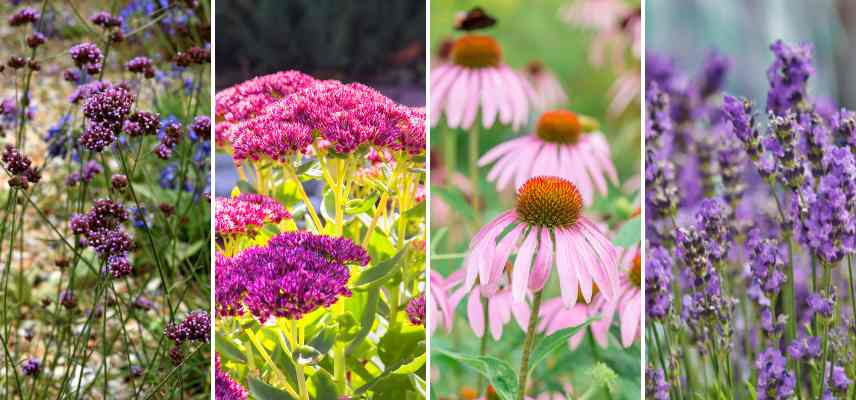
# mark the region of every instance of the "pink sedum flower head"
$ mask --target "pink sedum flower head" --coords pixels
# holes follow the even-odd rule
[[[513,183],[515,187],[519,187],[530,178],[541,175],[552,175],[574,182],[586,205],[592,204],[595,192],[605,195],[608,189],[607,181],[617,183],[617,173],[611,161],[609,145],[600,131],[588,133],[596,128],[594,123],[567,110],[546,111],[540,118],[535,131],[529,135],[510,140],[495,147],[486,153],[479,161],[480,166],[494,164],[487,177],[501,191]]]
[[[561,83],[556,75],[551,70],[547,69],[543,63],[539,61],[533,61],[527,67],[525,71],[525,76],[533,88],[535,96],[533,102],[536,108],[542,110],[546,110],[565,105],[568,101],[567,95]]]
[[[285,219],[290,219],[291,215],[279,202],[272,198],[258,194],[244,193],[236,197],[226,198],[217,198],[215,206],[215,230],[219,236],[252,235],[255,228],[261,227],[266,223],[276,224]]]
[[[481,114],[481,124],[486,128],[491,128],[496,122],[512,126],[515,130],[526,124],[529,114],[529,110],[534,94],[532,87],[523,75],[502,62],[500,45],[491,36],[471,33],[456,39],[452,45],[450,52],[450,61],[434,68],[431,74],[431,92],[432,126],[436,126],[442,114],[446,116],[446,123],[451,128],[470,129],[476,122],[477,115]]]
[[[472,239],[464,265],[466,272],[465,287],[469,289],[478,282],[483,293],[489,294],[499,288],[506,265],[512,254],[516,254],[511,270],[511,288],[513,302],[524,302],[527,290],[540,291],[549,278],[554,263],[558,274],[562,300],[566,307],[573,307],[577,302],[578,293],[582,292],[585,302],[592,302],[595,284],[607,299],[614,299],[617,293],[619,280],[616,251],[610,241],[595,224],[582,215],[583,201],[580,193],[574,184],[560,177],[540,176],[529,180],[518,189],[515,208],[501,214],[481,229]]]

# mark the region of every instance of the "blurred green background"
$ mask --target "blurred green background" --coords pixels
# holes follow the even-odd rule
[[[432,0],[430,8],[430,38],[432,59],[436,55],[444,40],[461,35],[453,29],[456,14],[478,5],[498,20],[497,25],[482,32],[495,37],[503,49],[503,61],[519,71],[532,61],[541,61],[558,76],[568,94],[570,110],[596,118],[611,145],[613,157],[622,183],[638,177],[641,165],[641,134],[640,105],[636,100],[620,115],[608,118],[607,111],[611,98],[608,92],[618,76],[611,67],[594,67],[589,62],[590,44],[596,33],[583,27],[569,25],[560,18],[560,10],[574,1],[566,0],[505,0],[483,1]],[[594,346],[589,336],[576,350],[551,359],[533,373],[534,386],[530,394],[561,390],[562,383],[570,383],[583,392],[590,383],[589,371],[594,361],[606,362],[620,377],[619,396],[611,397],[602,392],[596,398],[640,399],[640,350],[638,344],[625,351],[615,342],[607,350]],[[477,374],[441,355],[432,358],[432,390],[439,399],[463,399],[461,391],[476,386]],[[478,355],[481,340],[473,334],[466,320],[466,298],[458,304],[456,321],[451,335],[446,335],[441,326],[432,337],[431,347]],[[438,253],[459,253],[465,251],[475,229],[460,220],[460,215],[452,215],[440,221],[432,214],[432,239],[441,231],[447,232],[436,244]],[[488,341],[489,354],[517,365],[525,333],[514,322],[505,325],[501,342]],[[481,221],[488,221],[514,204],[511,191],[497,193],[494,185],[483,178],[490,168],[482,168],[480,186],[483,208]],[[467,174],[467,133],[460,130],[449,131],[443,120],[431,130],[432,160],[442,160],[443,136],[450,133],[457,137],[457,172]],[[533,113],[529,125],[514,133],[510,127],[497,125],[487,131],[480,127],[480,154],[507,140],[530,132],[539,115]],[[625,193],[613,186],[608,197],[600,200],[590,211],[610,214],[618,204],[629,208],[635,192]],[[432,260],[431,268],[445,276],[460,268],[461,260]],[[453,213],[469,206],[465,202],[451,203]],[[554,280],[548,290],[552,293],[558,293]],[[639,1],[627,1],[630,6],[639,6]],[[432,193],[432,202],[439,197]],[[613,338],[619,337],[617,332],[612,332]],[[537,377],[551,377],[541,381]]]
[[[814,45],[814,65],[817,73],[809,79],[809,93],[814,96],[824,96],[842,107],[856,107],[856,76],[852,72],[856,66],[856,2],[849,0],[758,0],[754,1],[726,0],[714,2],[699,0],[659,0],[646,2],[646,52],[653,52],[673,57],[681,70],[693,73],[698,72],[705,54],[712,49],[716,49],[733,60],[733,67],[728,77],[725,91],[751,97],[759,104],[766,104],[767,81],[765,72],[773,58],[768,46],[777,39],[792,43],[809,42]]]

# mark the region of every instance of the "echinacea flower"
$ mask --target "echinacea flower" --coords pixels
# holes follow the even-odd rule
[[[459,269],[446,278],[433,270],[430,271],[430,296],[428,304],[431,309],[432,318],[429,319],[429,333],[433,334],[439,324],[443,325],[447,334],[451,332],[454,321],[455,308],[463,295],[463,293],[452,293],[452,288],[463,281],[464,271]]]
[[[574,184],[560,177],[540,176],[529,180],[518,189],[515,208],[501,214],[481,229],[472,239],[464,265],[466,272],[465,287],[469,289],[478,282],[481,288],[491,291],[496,289],[511,254],[516,253],[511,272],[511,286],[514,302],[523,302],[527,291],[540,291],[548,280],[554,263],[558,274],[562,300],[566,307],[575,306],[580,290],[586,302],[592,301],[594,283],[608,300],[617,299],[619,282],[616,251],[611,242],[594,223],[582,215],[583,201],[581,194]]]
[[[535,132],[529,135],[510,140],[495,147],[486,153],[479,161],[480,166],[495,163],[487,177],[488,180],[496,183],[497,189],[501,191],[513,183],[515,187],[519,187],[530,178],[541,175],[557,176],[573,182],[579,191],[586,205],[591,204],[596,191],[604,196],[608,192],[607,181],[617,182],[617,174],[610,158],[610,148],[603,135],[595,130],[595,123],[570,111],[563,110],[547,111],[539,119]]]
[[[642,287],[641,254],[638,249],[629,249],[622,258],[630,262],[621,262],[622,265],[627,265],[627,270],[623,271],[620,281],[617,298],[615,301],[615,308],[618,312],[622,345],[625,347],[631,346],[635,340],[641,336],[642,328],[642,322],[641,318],[643,303],[641,285]],[[603,319],[612,321],[612,313],[603,311]]]
[[[492,337],[497,341],[501,339],[504,326],[514,318],[520,328],[525,331],[530,317],[531,311],[529,305],[524,301],[517,302],[513,300],[512,291],[508,288],[503,288],[490,295],[478,286],[469,291],[467,303],[467,315],[470,326],[477,337],[482,337],[485,333],[485,326],[489,327]],[[487,303],[487,314],[485,314],[485,306],[482,301]]]
[[[546,110],[561,106],[568,102],[568,98],[562,85],[557,76],[540,61],[532,61],[527,67],[524,72],[525,76],[532,86],[535,96],[534,103],[539,110]]]
[[[481,114],[481,124],[486,128],[493,126],[497,121],[505,125],[510,125],[516,130],[526,123],[529,115],[529,107],[534,95],[532,87],[522,75],[502,62],[501,49],[497,41],[490,36],[472,33],[457,38],[451,48],[450,62],[438,66],[431,72],[431,92],[432,126],[436,126],[442,115],[446,115],[446,123],[451,128],[470,129],[476,122],[477,115]]]
[[[580,294],[576,304],[571,307],[566,307],[561,298],[546,299],[541,306],[539,313],[540,322],[537,327],[539,332],[543,332],[547,335],[551,335],[560,330],[581,325],[587,320],[601,314],[599,310],[610,304],[599,293],[598,286],[594,285],[591,303],[586,303]],[[591,322],[590,329],[595,340],[601,347],[607,347],[609,329],[612,322],[611,313],[610,317]],[[585,337],[586,330],[582,330],[567,340],[571,349],[576,349]]]

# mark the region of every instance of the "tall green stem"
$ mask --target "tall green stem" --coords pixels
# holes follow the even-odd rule
[[[308,392],[306,382],[303,364],[298,363],[295,368],[297,373],[298,389],[299,387],[300,400],[309,400]],[[291,320],[291,324],[292,336],[299,346],[303,346],[303,336],[298,328],[296,320]],[[298,346],[294,346],[294,343],[292,343],[292,352],[294,352]]]
[[[534,295],[531,312],[523,348],[523,354],[521,359],[521,363],[518,375],[519,388],[517,396],[517,400],[524,400],[525,396],[529,371],[529,360],[535,339],[537,323],[539,316],[539,312],[542,300],[543,291],[537,291]]]
[[[479,189],[480,185],[478,165],[479,153],[479,127],[478,123],[475,123],[470,132],[468,142],[468,160],[469,176],[471,187],[471,203],[475,219],[475,224],[476,226],[480,223],[479,199],[480,193]]]
[[[488,338],[488,332],[484,331],[480,341],[480,355],[484,356],[486,353]],[[483,375],[479,374],[476,388],[479,393],[483,393],[483,386],[484,382]],[[483,311],[484,321],[488,322],[489,314],[488,303],[486,300],[483,306]]]

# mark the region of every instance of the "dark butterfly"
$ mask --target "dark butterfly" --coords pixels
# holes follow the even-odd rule
[[[475,7],[463,15],[459,15],[455,22],[455,29],[463,31],[472,31],[490,27],[496,24],[496,19],[485,13],[485,11],[480,7]]]

